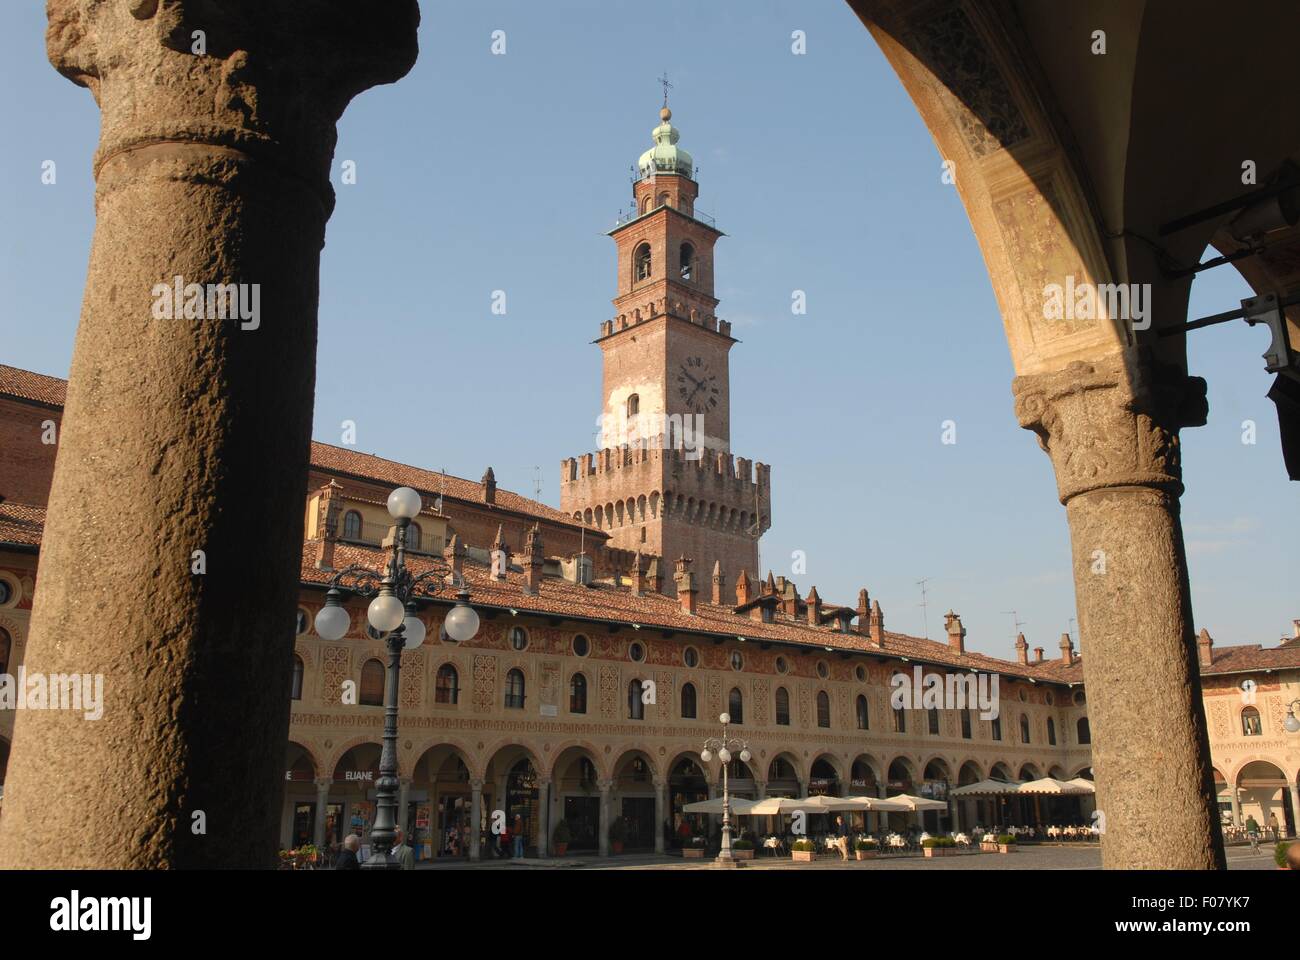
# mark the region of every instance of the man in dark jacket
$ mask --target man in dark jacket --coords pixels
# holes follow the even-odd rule
[[[335,870],[360,870],[360,865],[357,855],[360,839],[357,835],[349,833],[344,839],[343,844],[335,865]]]

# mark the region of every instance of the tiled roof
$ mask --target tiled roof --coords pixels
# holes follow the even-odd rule
[[[403,464],[376,456],[313,441],[311,448],[311,466],[326,472],[336,472],[389,484],[410,486],[429,494],[442,493],[455,500],[468,501],[490,510],[494,506],[483,501],[481,483]],[[0,364],[0,394],[61,408],[65,403],[67,381]],[[495,507],[575,528],[586,525],[550,506],[498,487],[495,492]],[[588,525],[587,530],[599,538],[607,538],[608,534]]]
[[[43,375],[6,365],[0,364],[0,394],[57,407],[62,407],[65,401],[67,381],[62,379]]]
[[[1202,675],[1210,675],[1274,669],[1294,668],[1300,665],[1300,645],[1285,642],[1276,647],[1266,648],[1258,644],[1227,646],[1223,647],[1213,646],[1211,650],[1211,667],[1201,667]]]
[[[495,507],[574,527],[584,526],[571,517],[552,507],[499,487],[495,491],[495,504],[488,504],[483,500],[481,483],[404,464],[368,454],[313,441],[311,448],[311,465],[321,471],[340,473],[400,486],[405,485],[431,495],[442,494],[450,499],[472,502],[478,507],[489,510]],[[590,532],[600,537],[607,537],[604,532],[588,526]]]
[[[45,508],[38,506],[7,501],[0,501],[0,543],[19,544],[33,546],[39,546],[45,518]]]
[[[916,661],[1054,682],[1075,683],[1084,680],[1080,663],[1067,667],[1060,661],[1027,666],[973,652],[958,654],[944,643],[886,632],[884,649],[874,646],[865,635],[839,632],[827,627],[814,628],[802,622],[763,622],[733,613],[733,608],[698,601],[694,617],[683,612],[676,598],[656,593],[633,596],[630,589],[599,582],[586,587],[558,578],[544,578],[537,597],[523,593],[523,573],[510,571],[505,582],[492,579],[488,568],[467,559],[463,568],[476,606],[510,609],[534,614],[577,618],[731,638],[742,637],[749,641],[772,641],[837,651],[854,651],[895,658],[908,657]],[[378,568],[387,560],[383,551],[347,544],[336,544],[334,559],[335,570],[356,563]],[[325,585],[333,573],[315,568],[316,541],[308,541],[303,549],[302,582]],[[416,574],[429,570],[433,563],[424,557],[408,557],[408,566]]]

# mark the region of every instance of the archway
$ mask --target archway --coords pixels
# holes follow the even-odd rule
[[[625,850],[653,851],[657,832],[665,828],[659,820],[655,792],[655,771],[649,755],[640,750],[628,750],[614,763],[614,815],[622,819]]]
[[[486,813],[484,841],[492,854],[498,856],[536,856],[544,825],[540,799],[538,766],[530,749],[518,744],[506,744],[495,752],[485,768],[483,805]],[[509,846],[501,841],[507,830],[510,836]],[[522,845],[514,843],[517,834],[523,838]]]
[[[296,848],[318,841],[317,818],[322,814],[318,809],[316,783],[316,763],[310,751],[299,743],[291,741],[286,746],[284,813],[281,830],[282,844],[287,848]],[[329,834],[330,830],[326,829],[322,833]]]
[[[1252,760],[1241,767],[1237,774],[1235,783],[1242,823],[1253,817],[1261,830],[1271,833],[1282,831],[1289,836],[1295,835],[1296,824],[1291,792],[1294,788],[1278,764],[1266,760]]]
[[[689,841],[691,837],[707,836],[706,819],[703,815],[685,813],[682,808],[687,804],[709,799],[709,788],[705,771],[695,754],[682,753],[671,762],[669,777],[669,815],[673,845],[679,848]]]
[[[361,858],[364,862],[368,855],[368,842],[376,810],[375,782],[378,778],[382,749],[379,743],[367,742],[352,746],[342,754],[335,765],[329,790],[329,815],[335,818],[331,825],[327,816],[328,839],[332,842],[336,834],[340,843],[343,836],[352,833],[362,838]]]
[[[555,796],[556,818],[565,820],[570,835],[569,850],[577,852],[589,852],[598,850],[601,830],[600,787],[600,774],[596,764],[594,748],[574,744],[562,750],[554,761],[552,772],[553,789]]]
[[[802,795],[802,785],[798,774],[797,761],[793,754],[782,753],[774,756],[768,766],[767,777],[767,784],[765,793],[767,797],[785,797],[796,798]]]
[[[947,762],[940,758],[933,758],[926,765],[923,771],[923,778],[917,789],[918,795],[924,798],[949,803],[949,794],[951,775]],[[933,833],[945,833],[952,829],[952,808],[950,803],[947,810],[928,810],[922,812],[922,823],[927,831]]]
[[[402,813],[417,859],[449,857],[461,858],[468,857],[472,843],[472,779],[465,752],[454,744],[437,744],[426,749],[413,767],[408,810]],[[480,832],[484,827],[484,804],[480,804]]]
[[[996,803],[989,798],[962,798],[957,801],[959,822],[964,826],[982,826],[994,820],[993,811]],[[961,764],[958,773],[958,787],[977,783],[984,779],[980,766],[974,761],[969,760]]]

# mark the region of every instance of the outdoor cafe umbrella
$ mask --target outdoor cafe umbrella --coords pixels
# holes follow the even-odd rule
[[[887,798],[890,802],[901,804],[903,809],[911,812],[930,810],[948,810],[947,802],[941,801],[905,794],[898,794]]]
[[[1040,779],[1020,784],[1017,792],[1021,794],[1065,796],[1083,795],[1091,791],[1075,783],[1064,781],[1049,777],[1045,777]]]
[[[706,800],[694,802],[685,805],[681,808],[684,813],[722,815],[723,811],[723,797],[717,797]],[[731,798],[729,802],[731,814],[739,816],[751,814],[756,801],[739,798]]]
[[[955,788],[950,791],[951,795],[960,797],[973,796],[1003,796],[1017,793],[1021,783],[987,779],[975,783]]]
[[[1079,787],[1083,789],[1086,794],[1095,794],[1095,784],[1083,777],[1077,777],[1066,782]]]
[[[759,801],[750,808],[750,815],[783,815],[801,811],[812,813],[822,813],[852,810],[863,810],[868,808],[849,799],[823,796],[800,798],[787,798],[775,797]]]

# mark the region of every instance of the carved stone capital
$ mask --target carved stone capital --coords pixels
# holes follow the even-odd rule
[[[395,81],[407,73],[416,59],[419,10],[415,0],[358,5],[350,0],[298,0],[294,3],[236,0],[48,0],[47,56],[60,73],[91,91],[102,112],[100,144],[93,163],[97,179],[105,163],[126,152],[143,148],[165,160],[202,145],[212,153],[270,159],[287,175],[301,179],[321,196],[328,216],[334,197],[327,178],[336,140],[335,124],[352,97],[371,86]]]
[[[1201,378],[1144,365],[1135,374],[1119,354],[1095,362],[1074,362],[1058,372],[1016,377],[1012,384],[1019,425],[1034,432],[1053,462],[1062,504],[1082,493],[1109,487],[1140,486],[1159,488],[1179,497],[1182,489],[1178,430],[1206,422],[1206,382]]]

